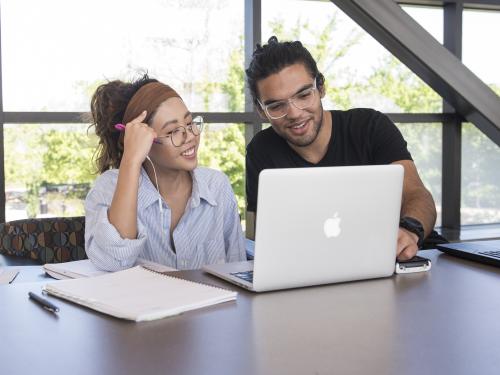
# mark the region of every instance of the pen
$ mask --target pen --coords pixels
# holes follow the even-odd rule
[[[117,130],[121,132],[125,131],[126,127],[126,126],[120,123],[117,124],[116,125],[115,123],[114,128]],[[161,144],[162,143],[155,138],[153,141],[153,143]]]
[[[59,308],[57,307],[47,300],[43,298],[32,292],[28,293],[30,299],[42,306],[45,309],[51,312],[55,313],[59,311]]]

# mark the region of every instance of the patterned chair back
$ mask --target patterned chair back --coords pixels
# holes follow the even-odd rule
[[[0,253],[9,256],[13,256],[29,258],[42,264],[49,263],[58,263],[85,259],[87,258],[84,247],[85,216],[78,217],[65,217],[47,218],[27,219],[12,221],[0,224]]]

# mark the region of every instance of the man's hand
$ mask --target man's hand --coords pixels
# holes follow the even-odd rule
[[[399,228],[398,236],[397,249],[397,259],[401,261],[408,260],[414,257],[418,250],[418,236],[414,233],[402,228]]]

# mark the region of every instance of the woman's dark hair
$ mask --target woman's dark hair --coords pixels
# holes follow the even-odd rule
[[[99,86],[94,93],[91,100],[91,123],[90,127],[94,126],[96,135],[99,137],[99,142],[98,147],[94,155],[94,161],[98,173],[102,173],[111,168],[119,168],[123,152],[123,132],[120,132],[115,129],[115,124],[122,122],[125,111],[129,102],[135,93],[144,85],[158,80],[149,77],[146,72],[141,78],[129,83],[118,80],[110,81]]]
[[[315,61],[309,52],[300,41],[286,42],[279,42],[276,36],[272,36],[264,46],[257,44],[255,51],[253,52],[252,59],[246,72],[248,85],[253,98],[254,105],[258,106],[258,101],[259,96],[257,88],[257,82],[271,75],[279,72],[284,68],[297,63],[302,63],[312,77],[317,79],[316,84],[318,89],[322,89],[324,85],[324,78],[323,74],[319,72]]]

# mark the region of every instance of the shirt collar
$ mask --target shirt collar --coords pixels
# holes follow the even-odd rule
[[[197,168],[191,174],[193,182],[193,187],[191,197],[191,207],[194,208],[200,205],[201,199],[205,200],[208,203],[213,206],[216,206],[217,204],[214,194],[211,190],[203,176]],[[157,190],[144,168],[141,168],[138,196],[138,208],[143,209],[157,203],[159,195]]]
[[[213,206],[217,206],[217,203],[214,195],[203,176],[198,169],[196,169],[191,173],[193,181],[193,189],[191,197],[191,207],[193,208],[199,206],[201,198],[208,203]]]

